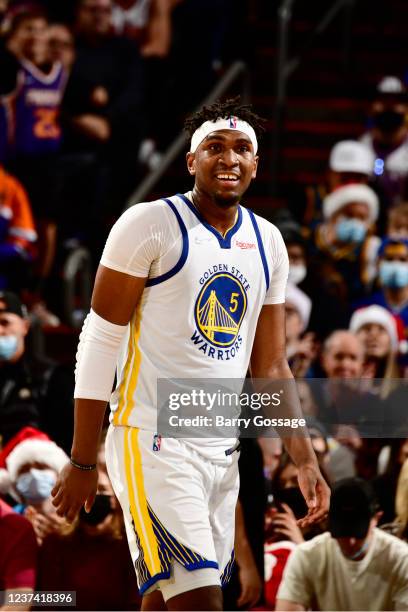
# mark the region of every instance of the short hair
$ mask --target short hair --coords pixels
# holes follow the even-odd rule
[[[200,110],[191,115],[185,120],[184,127],[191,139],[194,133],[201,125],[207,121],[215,122],[218,119],[227,119],[231,116],[235,116],[251,125],[255,132],[258,139],[261,138],[265,130],[265,125],[266,120],[254,113],[251,105],[241,104],[241,96],[228,99],[225,101],[218,100],[209,106],[205,106]]]
[[[12,36],[25,21],[36,19],[42,19],[48,23],[48,16],[46,10],[41,6],[34,4],[24,4],[18,7],[10,13],[8,25],[6,29],[6,36],[8,37]]]
[[[342,335],[348,335],[348,336],[356,338],[356,334],[348,329],[337,329],[333,331],[332,331],[328,337],[324,340],[322,348],[322,354],[325,354],[331,350],[333,342],[336,338],[337,336]]]
[[[46,10],[41,6],[37,4],[23,4],[20,6],[18,6],[14,9],[10,11],[9,20],[9,26],[6,32],[8,36],[14,33],[21,25],[24,21],[28,21],[32,19],[43,19],[48,22],[48,15]]]

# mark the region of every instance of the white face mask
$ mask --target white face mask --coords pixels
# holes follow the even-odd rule
[[[289,273],[288,280],[292,283],[296,285],[300,284],[305,278],[307,273],[307,267],[303,264],[291,264],[289,267]]]

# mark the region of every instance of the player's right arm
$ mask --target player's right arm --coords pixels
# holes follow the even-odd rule
[[[132,316],[144,290],[147,278],[167,271],[166,266],[172,267],[178,260],[182,251],[183,240],[177,219],[170,207],[162,201],[139,204],[128,209],[118,220],[113,227],[108,238],[97,274],[92,299],[91,311],[84,324],[78,347],[76,373],[74,435],[71,458],[75,463],[88,466],[95,464],[106,406],[111,395],[117,361],[117,356]],[[87,511],[91,508],[97,488],[97,470],[85,471],[69,463],[62,472],[52,493],[58,514],[72,521],[84,504]]]
[[[127,325],[139,301],[145,287],[146,277],[136,277],[100,265],[96,277],[91,306],[94,313],[106,322],[116,326],[119,331]],[[76,462],[82,465],[89,465],[96,464],[101,433],[107,402],[103,400],[79,398],[75,399],[74,422],[74,435],[71,456]],[[85,504],[85,509],[90,510],[97,490],[97,470],[86,471],[78,469],[69,463],[62,471],[52,493],[54,497],[53,503],[57,510],[57,514],[66,517],[68,521],[73,521],[81,508]]]

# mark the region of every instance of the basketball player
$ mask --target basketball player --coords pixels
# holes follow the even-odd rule
[[[71,462],[61,474],[52,494],[59,514],[72,521],[84,503],[87,510],[91,509],[97,485],[95,466],[100,432],[107,400],[111,402],[111,424],[107,439],[106,454],[109,474],[123,510],[129,545],[143,598],[143,610],[164,609],[163,599],[169,610],[223,610],[221,585],[227,581],[233,564],[234,516],[238,489],[236,441],[162,438],[156,434],[156,378],[244,378],[250,363],[253,377],[283,379],[291,376],[285,357],[284,298],[289,259],[279,230],[238,204],[258,170],[257,137],[261,129],[259,118],[235,99],[203,109],[186,122],[191,138],[186,168],[195,179],[193,192],[131,207],[115,224],[108,239],[96,278],[91,311],[84,325],[77,354],[75,428]],[[329,493],[308,440],[298,437],[286,442],[299,471],[299,483],[310,510],[304,520],[308,524],[324,517],[328,509]],[[212,329],[202,317],[208,299],[217,300],[231,325]],[[117,386],[110,395],[117,361]]]

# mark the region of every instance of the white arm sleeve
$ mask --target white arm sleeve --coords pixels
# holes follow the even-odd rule
[[[122,339],[127,329],[127,326],[116,325],[104,319],[91,309],[84,322],[79,341],[76,358],[74,398],[90,399],[108,402],[111,396],[117,360],[117,356]]]
[[[266,255],[269,268],[270,278],[270,284],[265,299],[264,304],[279,304],[285,302],[285,295],[289,269],[289,262],[287,250],[284,241],[280,232],[275,226],[271,226],[272,234],[270,240],[270,247],[266,251]]]

